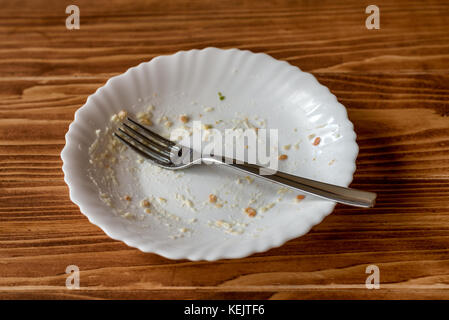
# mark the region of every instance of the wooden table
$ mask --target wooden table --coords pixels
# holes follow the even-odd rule
[[[65,1],[37,1],[1,0],[0,7],[0,298],[101,298],[188,299],[193,298],[320,299],[449,298],[449,4],[440,1],[374,1],[380,9],[380,30],[368,30],[365,25],[367,1],[195,1],[75,1],[81,12],[81,29],[66,30]],[[158,55],[207,46],[248,49],[269,54],[312,73],[335,94],[346,107],[357,132],[360,149],[353,186],[379,193],[377,208],[367,210],[341,206],[308,234],[278,248],[243,259],[212,262],[172,261],[153,254],[146,254],[109,238],[98,228],[90,224],[70,200],[61,168],[60,153],[64,145],[64,136],[75,112],[95,90],[109,78]],[[68,290],[65,286],[66,266],[79,265],[81,290]],[[380,289],[366,290],[366,266],[376,264],[380,271]]]

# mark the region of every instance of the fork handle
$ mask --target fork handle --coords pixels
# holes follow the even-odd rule
[[[329,200],[348,205],[360,207],[372,207],[375,205],[376,193],[338,186],[309,179],[293,175],[278,171],[276,173],[268,175],[261,175],[260,172],[268,169],[252,164],[245,163],[241,164],[233,162],[233,163],[222,161],[221,163],[225,165],[238,170],[284,186],[323,198]]]

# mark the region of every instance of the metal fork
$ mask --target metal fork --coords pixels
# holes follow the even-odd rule
[[[259,174],[266,168],[257,165],[238,161],[224,157],[196,155],[192,149],[181,146],[171,141],[160,136],[132,119],[128,117],[114,133],[119,140],[145,158],[166,169],[175,170],[184,169],[193,165],[205,162],[221,164],[258,177],[284,186],[290,188],[325,199],[348,205],[362,207],[373,207],[375,203],[376,193],[368,192],[325,183],[277,171],[273,174],[263,175]]]

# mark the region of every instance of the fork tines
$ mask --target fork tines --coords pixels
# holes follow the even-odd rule
[[[171,164],[171,155],[173,152],[177,152],[178,148],[175,143],[155,133],[128,117],[123,121],[121,125],[113,135],[119,139],[126,145],[134,150],[144,157],[163,165]]]

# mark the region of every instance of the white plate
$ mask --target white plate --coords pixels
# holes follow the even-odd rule
[[[347,187],[352,180],[358,148],[354,131],[345,109],[329,91],[312,76],[285,62],[276,60],[265,54],[235,49],[226,50],[207,48],[202,50],[182,51],[170,56],[161,56],[130,69],[124,74],[114,77],[87,99],[87,103],[78,110],[66,136],[66,145],[61,154],[66,182],[70,190],[70,198],[90,220],[112,238],[122,241],[145,252],[153,252],[172,259],[209,260],[243,257],[279,246],[291,239],[303,235],[332,211],[336,203],[309,196],[297,204],[294,200],[296,193],[279,191],[279,186],[256,180],[251,183],[236,172],[215,166],[195,166],[180,173],[158,169],[146,162],[138,163],[136,154],[128,150],[123,153],[122,159],[108,169],[90,163],[89,149],[96,139],[96,130],[100,128],[100,140],[96,155],[105,147],[104,141],[111,135],[105,129],[110,123],[111,116],[123,109],[134,115],[150,104],[154,105],[154,130],[163,132],[164,126],[155,120],[165,115],[177,126],[180,113],[198,119],[201,112],[203,123],[213,123],[217,120],[227,120],[216,127],[223,129],[228,121],[248,118],[256,127],[264,119],[268,128],[279,128],[279,146],[291,145],[290,150],[280,152],[288,154],[288,160],[280,162],[279,170]],[[138,202],[146,197],[152,201],[151,213],[145,213]],[[217,194],[223,208],[218,208],[207,202],[210,193]],[[257,217],[251,218],[242,212],[248,205],[257,209]],[[117,173],[117,185],[107,178],[110,171]],[[317,146],[312,145],[314,137],[321,137],[321,143]],[[110,194],[110,206],[105,203],[104,194]],[[260,208],[275,203],[272,208],[264,212]],[[160,205],[155,199],[160,197],[168,200]],[[220,91],[226,97],[223,101],[217,97]],[[131,195],[132,201],[122,200],[125,195]],[[204,108],[214,108],[213,112],[205,112]],[[192,201],[193,209],[186,204],[188,200]]]

